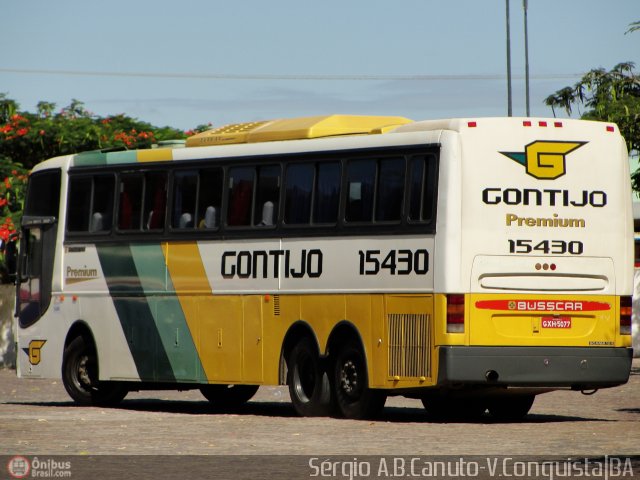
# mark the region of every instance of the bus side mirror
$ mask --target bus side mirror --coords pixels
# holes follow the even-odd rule
[[[19,233],[13,233],[6,242],[2,241],[0,248],[4,254],[6,273],[5,277],[8,282],[15,282],[17,275],[17,266],[18,252],[17,243],[19,239]]]

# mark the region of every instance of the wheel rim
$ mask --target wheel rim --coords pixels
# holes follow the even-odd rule
[[[361,397],[363,377],[360,374],[360,369],[357,360],[353,359],[348,359],[343,362],[340,371],[340,388],[347,398],[351,400],[356,400]]]
[[[294,370],[295,393],[302,402],[309,402],[313,395],[317,379],[315,367],[313,359],[307,354],[301,356],[297,360]]]
[[[81,355],[78,359],[74,370],[75,374],[73,379],[74,383],[78,389],[88,392],[92,390],[92,383],[91,376],[92,378],[91,365],[91,359],[89,355]]]

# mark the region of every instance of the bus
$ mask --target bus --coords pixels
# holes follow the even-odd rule
[[[142,150],[94,151],[51,159],[36,166],[30,176],[22,226],[17,278],[18,376],[25,378],[61,378],[70,397],[81,405],[115,405],[130,391],[153,389],[198,389],[216,408],[232,408],[250,400],[261,385],[287,385],[294,409],[301,416],[334,415],[349,418],[368,418],[381,411],[388,396],[399,395],[419,399],[433,416],[517,420],[527,415],[537,394],[565,388],[585,393],[626,383],[631,369],[631,302],[634,252],[630,177],[625,144],[615,124],[566,119],[488,118],[412,121],[402,117],[330,115],[228,125],[191,136],[184,144]]]

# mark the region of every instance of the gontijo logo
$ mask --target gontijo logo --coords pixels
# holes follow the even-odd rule
[[[538,179],[542,179],[551,180],[556,179],[566,173],[566,155],[574,151],[588,142],[552,141],[542,141],[538,140],[526,145],[524,152],[498,152],[526,167],[526,173]]]

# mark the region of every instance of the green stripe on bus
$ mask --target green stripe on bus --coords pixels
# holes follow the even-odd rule
[[[98,151],[93,152],[86,152],[76,155],[73,160],[73,166],[94,166],[105,165],[107,160],[106,154]]]
[[[96,151],[90,152],[86,152],[76,155],[73,162],[73,166],[95,166],[114,165],[132,163],[137,163],[137,150],[124,150],[126,151],[104,152]]]
[[[170,276],[168,275],[162,248],[159,244],[148,244],[144,245],[131,245],[131,250],[140,283],[144,292],[159,335],[162,347],[170,363],[175,377],[177,381],[185,381],[204,380],[204,372],[194,342],[179,301],[174,291]]]
[[[137,150],[128,150],[126,151],[110,152],[106,154],[106,163],[110,165],[130,163],[134,163],[137,162]]]
[[[140,281],[130,246],[126,245],[99,245],[97,249],[100,262],[115,308],[139,375],[141,381],[162,381],[175,382],[176,379],[170,361],[164,348],[162,339]]]

